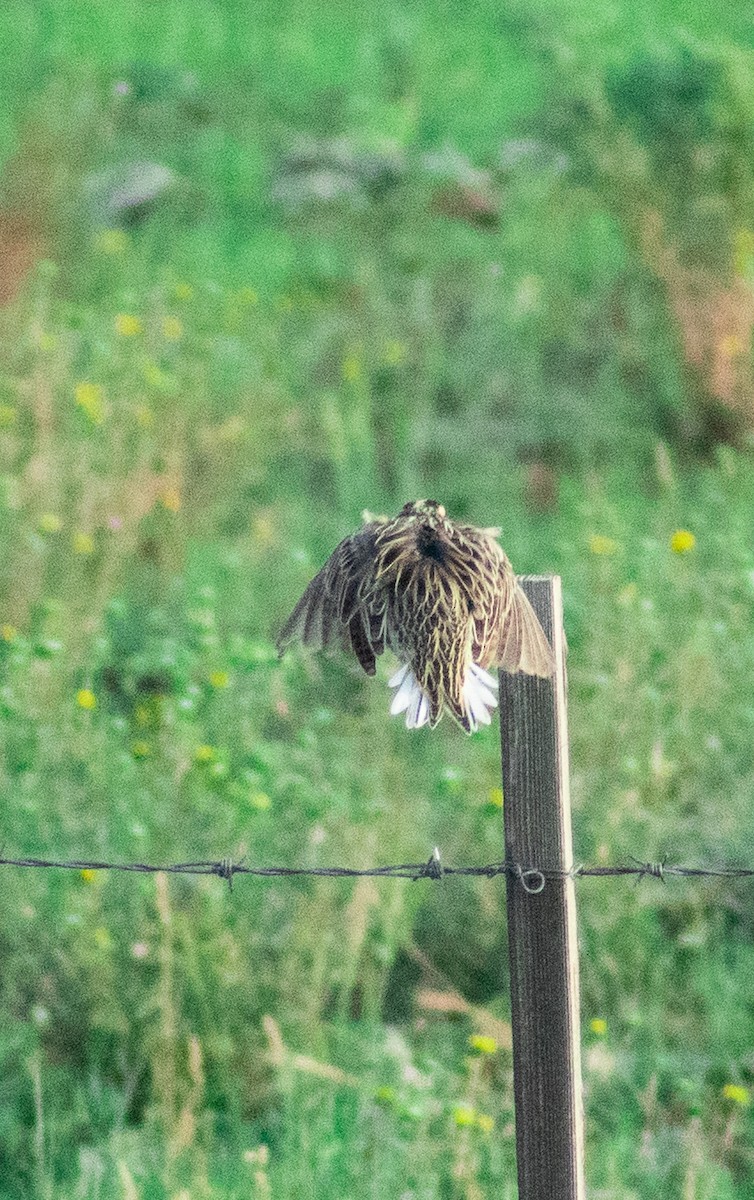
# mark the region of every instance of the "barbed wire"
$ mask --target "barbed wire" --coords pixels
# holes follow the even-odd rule
[[[568,868],[526,866],[507,860],[476,866],[447,866],[443,864],[439,849],[435,848],[426,862],[359,868],[336,866],[313,867],[251,866],[228,857],[217,860],[165,864],[123,863],[95,860],[70,860],[0,856],[0,867],[33,868],[154,874],[159,873],[195,876],[214,876],[225,880],[231,889],[236,875],[268,877],[376,877],[441,880],[447,876],[495,877],[503,874],[518,879],[525,891],[533,895],[541,893],[548,882],[593,878],[632,876],[639,882],[650,877],[665,882],[669,877],[754,878],[754,868],[732,867],[687,867],[667,862],[646,862],[632,858],[631,865],[593,866],[578,864]]]

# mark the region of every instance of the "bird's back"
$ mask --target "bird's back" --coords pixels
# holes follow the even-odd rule
[[[402,663],[408,663],[429,704],[429,722],[433,727],[439,720],[445,704],[460,722],[465,724],[464,681],[475,631],[474,610],[475,562],[472,547],[456,540],[448,530],[431,524],[397,518],[378,532],[373,583],[385,606],[386,642]]]

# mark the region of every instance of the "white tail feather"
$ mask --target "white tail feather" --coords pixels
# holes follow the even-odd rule
[[[471,663],[468,669],[469,672],[488,687],[496,691],[499,686],[498,680],[477,664]]]
[[[396,690],[390,709],[391,716],[406,712],[405,723],[408,729],[418,728],[428,723],[430,714],[429,698],[419,684],[409,665],[404,663],[388,681],[388,686]],[[489,725],[491,721],[491,712],[499,703],[495,694],[498,684],[495,678],[476,664],[472,663],[467,668],[463,694],[463,698],[471,732],[475,732],[480,725]]]
[[[396,676],[392,678],[398,682],[389,685],[398,687],[390,708],[391,715],[396,715],[410,708],[416,699],[421,698],[421,691],[413,674],[407,668],[401,677]]]
[[[479,725],[489,725],[491,721],[491,710],[497,707],[498,702],[493,690],[498,688],[497,680],[476,664],[472,663],[467,669],[463,694],[471,732],[475,732]]]
[[[409,671],[409,667],[407,664],[400,667],[390,679],[388,682],[388,687],[393,688],[398,687],[403,681],[406,675]]]
[[[406,715],[405,722],[407,728],[411,729],[420,727],[427,723],[429,719],[430,707],[428,698],[421,688],[414,674],[408,665],[403,665],[389,680],[388,686],[397,689],[390,708],[391,715],[397,715],[405,711]]]

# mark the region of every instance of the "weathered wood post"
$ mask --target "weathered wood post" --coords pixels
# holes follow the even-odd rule
[[[520,875],[507,875],[507,908],[511,993],[515,1111],[519,1200],[585,1200],[576,911],[573,878],[542,879],[535,873]],[[555,676],[547,680],[501,672],[501,719],[506,862],[525,869],[543,867],[568,872],[573,866],[569,782],[565,656],[560,577],[524,577],[521,582],[553,647],[556,659]]]

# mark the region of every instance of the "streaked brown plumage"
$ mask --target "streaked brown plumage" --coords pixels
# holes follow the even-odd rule
[[[279,635],[278,648],[281,655],[295,639],[315,649],[339,646],[352,650],[367,674],[375,674],[377,656],[389,647],[402,663],[389,685],[397,689],[390,712],[405,712],[409,729],[428,723],[434,728],[446,708],[468,733],[489,722],[496,682],[486,670],[497,665],[508,671],[549,677],[554,667],[553,655],[538,620],[514,574],[508,558],[496,540],[498,530],[482,529],[449,520],[442,505],[430,500],[408,503],[394,519],[370,519],[359,531],[343,540],[308,586]]]

